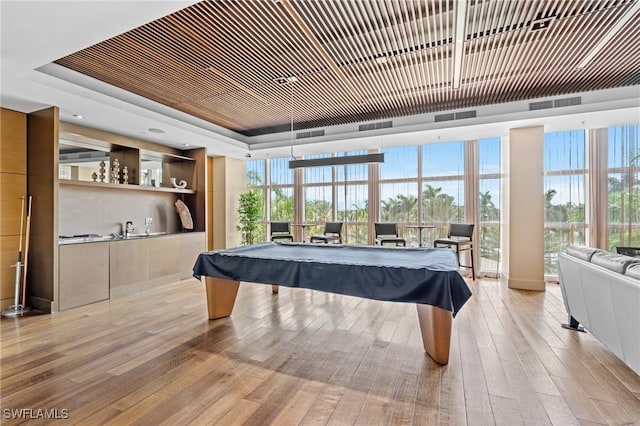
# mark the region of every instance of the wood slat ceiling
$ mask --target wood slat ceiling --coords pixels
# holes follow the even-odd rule
[[[376,0],[372,1],[348,0],[308,1],[282,0],[205,1],[55,61],[61,65],[184,112],[249,136],[288,130],[293,119],[296,130],[478,106],[638,84],[640,79],[640,15],[638,11],[583,70],[576,67],[595,45],[637,1],[553,0],[544,1],[468,0],[464,30],[460,86],[454,89],[455,33],[457,1]],[[296,76],[295,83],[281,84],[276,80]]]

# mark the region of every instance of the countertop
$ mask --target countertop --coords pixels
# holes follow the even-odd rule
[[[84,243],[104,242],[115,241],[130,240],[148,238],[152,238],[183,234],[180,232],[175,233],[159,232],[152,232],[148,234],[142,233],[129,234],[128,236],[116,235],[83,234],[68,236],[59,236],[59,245],[77,244]]]

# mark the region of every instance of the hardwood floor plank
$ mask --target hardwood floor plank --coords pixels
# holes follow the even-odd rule
[[[613,403],[605,401],[596,400],[592,400],[594,405],[608,424],[626,425],[633,424],[635,421],[633,417],[617,403]]]
[[[253,415],[258,408],[259,404],[252,401],[243,400],[231,410],[229,410],[225,416],[219,421],[214,424],[217,426],[223,426],[242,425],[247,424],[248,419]]]
[[[442,376],[440,400],[441,423],[450,425],[462,425],[467,424],[467,413],[463,381],[460,339],[458,332],[458,326],[453,326],[449,363],[441,368]],[[456,318],[454,324],[461,324],[457,321],[468,321],[469,317],[463,316],[462,312]]]
[[[578,425],[580,422],[576,417],[564,398],[560,396],[540,394],[537,394],[552,424],[560,426]]]
[[[322,387],[320,383],[311,381],[304,384],[299,391],[297,391],[280,412],[277,417],[275,417],[271,423],[275,425],[296,425],[300,423],[317,397]]]
[[[524,425],[525,423],[521,415],[516,401],[512,399],[496,395],[491,395],[490,397],[492,409],[494,416],[495,424],[498,426],[502,425],[511,426]]]
[[[260,379],[246,375],[242,380],[237,381],[234,385],[221,395],[219,399],[212,403],[205,409],[199,413],[190,413],[195,415],[191,421],[194,424],[204,424],[208,425],[213,424],[219,421],[235,407],[243,401],[245,396],[261,383]],[[177,423],[171,418],[163,423],[169,425],[184,424],[186,423]],[[189,404],[187,407],[188,411]]]

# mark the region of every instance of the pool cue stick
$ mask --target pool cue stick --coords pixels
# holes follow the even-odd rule
[[[15,290],[14,301],[14,305],[17,309],[20,304],[20,296],[23,270],[22,269],[23,254],[22,249],[23,237],[24,217],[25,205],[26,197],[21,197],[21,204],[20,225],[19,242],[18,259],[16,265],[15,264],[16,270]]]
[[[22,284],[22,308],[26,308],[26,284],[27,274],[28,258],[30,238],[31,221],[32,203],[32,196],[29,196],[26,224],[25,250],[24,261],[24,270]]]

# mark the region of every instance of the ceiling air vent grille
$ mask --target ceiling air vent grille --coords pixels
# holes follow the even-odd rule
[[[381,122],[364,124],[359,125],[359,131],[364,131],[375,130],[394,127],[393,126],[393,122],[391,121],[383,121],[385,122]]]
[[[566,98],[554,100],[554,107],[563,107],[570,106],[581,105],[581,97],[573,97],[569,98]]]
[[[455,118],[456,120],[461,119],[475,118],[477,115],[477,111],[475,110],[469,110],[471,111],[467,111],[457,112],[455,114]]]
[[[553,100],[544,101],[529,103],[529,111],[537,110],[553,108],[565,107],[570,106],[581,105],[582,101],[581,97],[573,97],[569,98],[565,98]]]
[[[440,122],[453,120],[473,118],[477,116],[477,110],[468,110],[470,111],[465,111],[436,115],[435,118],[435,122]]]
[[[538,110],[553,108],[553,101],[539,101],[541,102],[537,102],[529,103],[529,111]]]
[[[313,131],[301,132],[296,134],[296,139],[301,139],[315,137],[324,136],[325,134],[325,130],[315,130]]]
[[[444,114],[436,115],[435,118],[435,122],[441,122],[446,121],[455,120],[455,114],[453,113],[447,113],[449,114]]]

